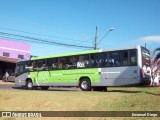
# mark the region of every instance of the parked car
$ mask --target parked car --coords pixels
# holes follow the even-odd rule
[[[15,82],[15,75],[13,73],[12,75],[8,77],[8,81],[13,82]]]

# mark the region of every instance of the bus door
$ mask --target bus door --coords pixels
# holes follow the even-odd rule
[[[139,67],[137,63],[139,62],[137,62],[138,60],[137,55],[138,53],[136,49],[132,49],[134,50],[129,50],[129,67],[131,74],[131,78],[132,76],[131,81],[132,79],[132,84],[137,84],[138,82],[138,69]]]

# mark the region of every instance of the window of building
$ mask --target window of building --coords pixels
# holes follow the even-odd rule
[[[6,52],[3,52],[3,56],[8,57],[9,57],[10,54]]]
[[[18,58],[23,59],[24,59],[24,55],[22,55],[18,54]]]

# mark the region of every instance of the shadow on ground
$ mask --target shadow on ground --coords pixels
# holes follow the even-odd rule
[[[157,96],[160,96],[160,93],[155,93],[149,92],[145,92],[145,93]]]
[[[36,88],[32,90],[37,91],[73,91],[78,92],[76,91],[81,91],[80,89],[76,87],[68,87],[70,88],[66,87],[68,88],[64,87],[51,87],[47,90],[43,90],[39,87]],[[141,93],[141,91],[135,91],[121,90],[109,90],[107,91],[89,91],[92,92],[114,92],[127,93]],[[12,87],[13,89],[22,90],[26,90],[26,88],[24,87],[14,87],[16,86]],[[86,92],[84,91],[82,91],[82,92]]]
[[[115,92],[128,93],[141,93],[141,91],[134,91],[122,90],[112,90],[107,92]]]
[[[73,88],[69,88],[55,87],[51,87],[47,90],[43,90],[39,87],[33,89],[31,90],[38,91],[81,91],[79,89],[74,87],[75,88],[71,87]],[[24,87],[14,87],[16,86],[12,87],[13,89],[22,90],[26,90],[26,88]]]

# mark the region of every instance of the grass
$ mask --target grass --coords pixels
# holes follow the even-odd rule
[[[31,90],[0,90],[0,111],[159,111],[160,109],[160,87],[110,87],[109,89],[108,87],[108,92],[94,92],[72,91],[52,91]]]

